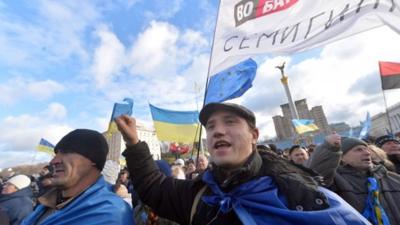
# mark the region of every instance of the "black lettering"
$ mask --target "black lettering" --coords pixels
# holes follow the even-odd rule
[[[233,46],[228,49],[227,50],[227,45],[228,41],[229,41],[235,38],[238,38],[238,36],[234,35],[236,36],[233,36],[229,38],[225,41],[224,50],[226,52],[232,50]]]
[[[361,9],[362,5],[364,1],[365,0],[360,0],[359,4],[358,2],[358,6],[356,12],[357,13],[359,13]]]
[[[396,5],[394,1],[395,0],[391,0],[392,5],[390,9],[389,8],[389,12],[393,12],[396,7]]]
[[[298,32],[299,24],[301,23],[296,23],[298,24],[293,25],[289,32],[286,35],[286,31],[290,28],[288,27],[287,26],[283,32],[282,36],[281,41],[280,43],[282,44],[293,31],[295,31],[293,35],[292,42],[294,42],[296,38]]]
[[[375,4],[374,5],[373,9],[377,9],[379,5],[379,0],[376,0]]]
[[[239,49],[249,48],[249,46],[242,46],[245,41],[250,39],[246,37],[243,37],[243,38],[239,46]]]
[[[270,34],[266,34],[264,33],[260,36],[259,36],[256,47],[258,48],[260,44],[261,40],[263,37],[268,38],[270,38],[273,34],[273,38],[272,45],[274,45],[276,40],[276,37],[279,32],[279,29],[278,31],[274,31],[274,32]]]
[[[349,9],[349,4],[347,4],[340,14],[341,16],[340,17],[340,21],[343,21],[345,16],[346,11],[350,10]]]
[[[311,30],[312,26],[313,20],[318,17],[323,15],[324,14],[326,13],[324,12],[323,12],[319,13],[320,14],[314,16],[310,18],[308,29],[306,35],[305,34],[304,39],[308,39],[307,38]]]
[[[330,14],[328,21],[325,24],[325,30],[329,28],[330,28],[334,21],[333,13],[333,9],[332,11],[331,9]],[[337,15],[341,15],[340,16],[339,20],[342,21],[343,21],[345,17],[345,13],[349,10],[349,4],[346,4],[345,8]]]

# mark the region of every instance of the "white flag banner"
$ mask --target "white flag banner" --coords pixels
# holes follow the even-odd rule
[[[221,0],[215,33],[210,72],[212,75],[247,58],[252,55],[264,53],[277,54],[289,54],[321,46],[334,41],[365,31],[384,25],[388,26],[400,34],[400,0]]]

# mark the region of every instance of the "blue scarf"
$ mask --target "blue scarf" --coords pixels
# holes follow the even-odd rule
[[[364,217],[342,199],[334,193],[324,188],[318,188],[327,196],[330,207],[326,209],[318,211],[298,211],[287,209],[285,197],[280,195],[276,185],[272,178],[267,176],[252,180],[237,187],[228,193],[222,192],[210,171],[206,171],[203,176],[203,180],[209,187],[214,194],[210,196],[203,196],[202,199],[206,204],[219,207],[219,211],[225,214],[233,210],[243,224],[250,225],[304,225],[308,224],[319,225],[317,224],[330,225],[344,224],[361,225],[370,224]]]
[[[101,225],[105,224],[110,225],[124,224],[129,225],[134,225],[133,213],[129,205],[114,193],[111,192],[110,187],[105,181],[103,177],[101,176],[96,183],[91,186],[70,203],[61,209],[56,211],[43,220],[39,225],[52,225],[56,224],[59,225]],[[46,208],[42,205],[39,205],[32,214],[25,219],[20,225],[28,225],[35,224],[41,215],[45,212]]]
[[[375,225],[390,225],[390,223],[388,217],[380,203],[379,198],[379,186],[377,180],[373,177],[368,177],[367,186],[368,184],[368,196],[366,204],[366,208],[364,209],[363,216],[373,223]]]

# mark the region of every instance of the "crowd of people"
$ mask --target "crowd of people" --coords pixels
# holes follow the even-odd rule
[[[0,204],[0,225],[95,224],[194,224],[243,224],[247,225],[260,224],[326,224],[347,224],[400,225],[400,140],[392,135],[384,135],[374,140],[363,140],[352,137],[342,137],[335,133],[326,136],[324,144],[306,146],[296,145],[282,151],[272,144],[258,144],[259,131],[256,125],[256,118],[253,112],[243,106],[231,103],[210,103],[201,110],[199,119],[206,131],[208,156],[202,153],[195,159],[178,159],[170,164],[164,160],[153,160],[147,144],[138,138],[135,118],[124,115],[115,120],[126,143],[126,149],[123,153],[128,166],[120,171],[117,180],[112,184],[106,182],[102,174],[108,152],[108,146],[103,135],[96,131],[85,129],[77,129],[64,136],[54,148],[55,156],[42,170],[37,180],[22,174],[15,175],[4,180],[1,185]]]

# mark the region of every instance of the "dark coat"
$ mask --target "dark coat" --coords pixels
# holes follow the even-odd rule
[[[33,203],[32,199],[33,195],[32,191],[30,187],[28,187],[17,191],[17,192],[10,194],[4,195],[0,195],[0,208],[7,212],[10,221],[10,225],[19,225],[25,217],[29,215],[33,210]]]
[[[371,176],[375,177],[379,184],[380,198],[380,202],[389,218],[391,224],[400,224],[400,175],[389,171],[382,165],[376,165],[368,171],[360,171],[350,166],[340,164],[340,160],[342,153],[338,147],[333,147],[326,142],[315,149],[308,166],[323,175],[328,188],[335,192],[345,200],[358,211],[362,213],[365,207],[368,194],[367,182],[367,178]]]
[[[190,218],[192,206],[196,195],[205,185],[200,176],[193,180],[179,180],[167,177],[158,170],[150,154],[147,144],[144,141],[130,147],[122,153],[126,158],[129,171],[132,176],[135,188],[143,202],[151,207],[159,216],[173,220],[181,224],[190,224]],[[294,210],[300,205],[305,211],[312,210],[320,210],[328,207],[327,202],[315,204],[317,198],[326,200],[325,196],[317,190],[317,186],[314,180],[307,172],[284,161],[275,154],[271,153],[266,157],[262,157],[255,151],[252,156],[245,165],[230,177],[219,176],[216,167],[214,173],[217,180],[223,181],[221,186],[226,191],[252,179],[262,176],[272,176],[276,182],[280,190],[287,198],[289,208]],[[200,203],[197,208],[193,221],[197,224],[241,224],[235,213],[231,212],[223,215],[218,215],[218,220],[213,220],[216,215],[213,208],[207,205]],[[205,194],[211,190],[206,190]]]

